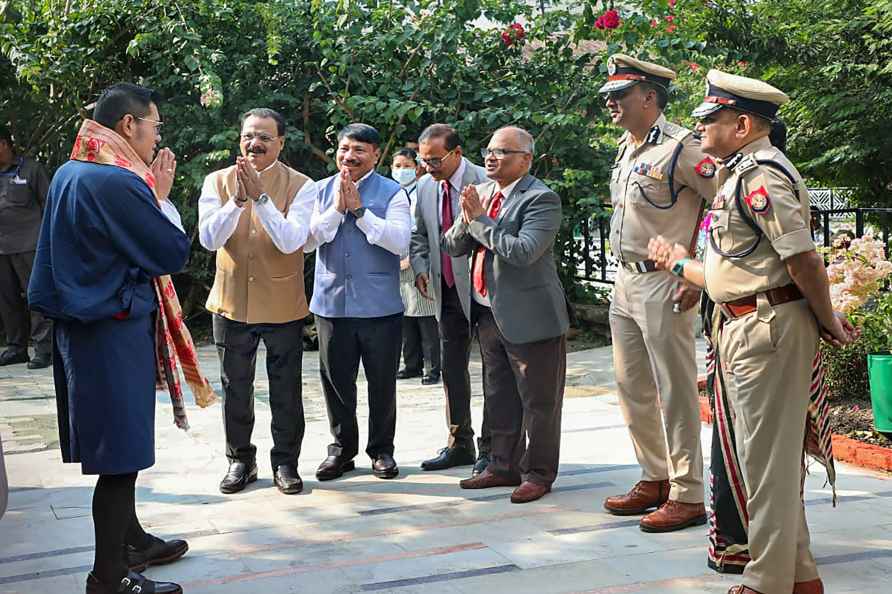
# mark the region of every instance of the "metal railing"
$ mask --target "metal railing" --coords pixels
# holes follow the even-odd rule
[[[886,257],[890,257],[890,232],[892,232],[892,208],[848,208],[824,209],[812,206],[812,232],[816,244],[830,247],[834,238],[845,231],[855,237],[862,237],[867,231],[881,239],[885,245]],[[565,255],[576,262],[577,279],[599,283],[613,284],[618,263],[610,252],[609,241],[609,214],[603,213],[581,221],[577,227],[573,243],[575,253]]]

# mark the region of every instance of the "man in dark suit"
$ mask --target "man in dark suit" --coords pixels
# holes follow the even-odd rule
[[[437,457],[422,462],[421,469],[429,471],[474,464],[473,476],[480,474],[489,462],[489,438],[485,416],[478,443],[479,455],[476,459],[470,406],[471,388],[468,368],[472,333],[470,309],[470,274],[467,255],[453,257],[440,250],[441,238],[461,212],[459,201],[462,190],[467,186],[486,182],[485,170],[463,157],[460,136],[447,124],[433,124],[424,130],[419,139],[419,160],[428,174],[419,181],[417,190],[416,225],[412,235],[410,256],[417,289],[434,302],[441,342],[443,380],[447,403],[447,422],[450,434],[447,446],[439,451]]]
[[[525,503],[539,499],[549,491],[558,471],[561,415],[566,366],[566,334],[569,324],[565,298],[554,261],[553,244],[561,223],[561,198],[529,172],[535,147],[532,136],[522,128],[508,127],[496,131],[483,153],[489,183],[465,188],[461,197],[461,215],[443,239],[443,247],[451,256],[471,255],[472,319],[476,322],[484,367],[485,404],[492,443],[490,464],[481,475],[460,481],[461,488],[476,489],[503,486],[518,486],[511,495],[512,503]]]

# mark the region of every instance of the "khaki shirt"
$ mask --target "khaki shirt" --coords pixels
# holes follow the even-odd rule
[[[794,255],[816,249],[811,234],[808,192],[799,173],[783,153],[772,145],[766,137],[750,143],[733,156],[720,163],[719,178],[720,188],[708,212],[711,217],[705,264],[705,278],[707,291],[714,302],[723,303],[790,284],[792,280],[783,261]],[[741,185],[741,205],[764,234],[754,252],[742,257],[730,257],[717,252],[715,246],[727,254],[737,254],[750,248],[756,241],[757,235],[741,216],[736,205],[735,191],[739,181]],[[781,171],[774,166],[758,165],[757,160],[774,160],[795,177],[795,184]]]
[[[618,154],[612,169],[610,186],[613,211],[611,220],[610,243],[613,254],[624,264],[648,259],[648,242],[653,237],[661,235],[671,242],[689,246],[695,234],[701,205],[711,201],[716,191],[715,177],[717,166],[713,159],[702,153],[699,141],[693,137],[691,131],[671,123],[661,114],[642,145],[635,147],[628,132],[620,139]],[[677,201],[671,208],[670,172],[677,192]],[[683,145],[673,167],[673,158],[679,145]]]

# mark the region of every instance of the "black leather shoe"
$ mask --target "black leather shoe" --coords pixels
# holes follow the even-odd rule
[[[375,476],[384,479],[391,479],[395,477],[399,474],[399,470],[397,464],[392,456],[388,454],[379,454],[372,463],[372,469]]]
[[[10,349],[5,349],[0,355],[0,366],[12,365],[13,364],[27,363],[30,360],[27,351],[18,351]]]
[[[316,478],[321,481],[333,480],[340,477],[346,472],[354,470],[355,464],[353,460],[346,460],[338,456],[333,455],[328,457],[318,466],[316,473]]]
[[[463,448],[454,447],[452,448],[447,447],[441,449],[436,457],[422,462],[421,465],[422,470],[429,471],[443,470],[458,466],[465,466],[475,464],[476,459],[474,451]]]
[[[481,452],[478,457],[476,461],[472,470],[472,477],[476,477],[486,470],[490,462],[490,458],[488,453]]]
[[[221,482],[219,487],[221,492],[225,494],[230,494],[242,491],[248,484],[257,480],[258,473],[256,463],[253,463],[249,466],[243,462],[234,462],[230,464],[228,472]]]
[[[41,369],[49,367],[52,365],[52,359],[51,355],[47,354],[38,354],[27,363],[27,369]]]
[[[132,571],[117,585],[110,585],[104,584],[97,579],[91,571],[88,575],[86,585],[86,594],[183,594],[183,590],[178,584],[166,582],[156,582]]]
[[[421,377],[423,374],[421,370],[410,370],[403,368],[398,371],[396,375],[396,379],[408,379],[416,377]]]
[[[274,481],[279,490],[284,494],[296,494],[301,492],[303,487],[303,482],[297,471],[295,466],[287,464],[283,464],[278,466],[274,474]]]
[[[138,549],[132,545],[126,545],[126,551],[128,567],[132,571],[140,573],[150,566],[162,565],[174,562],[183,556],[188,550],[188,543],[183,540],[175,540],[165,541],[152,535],[148,535],[151,542],[146,548]]]
[[[430,373],[423,376],[421,381],[422,385],[432,385],[436,384],[440,382],[440,373]]]

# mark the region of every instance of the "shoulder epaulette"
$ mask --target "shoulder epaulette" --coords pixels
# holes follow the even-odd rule
[[[666,122],[663,127],[663,133],[677,141],[682,141],[693,133],[686,128],[670,122]]]
[[[727,165],[729,169],[739,176],[741,176],[751,170],[758,168],[758,164],[755,158],[752,154],[747,154],[745,155],[737,155]]]

